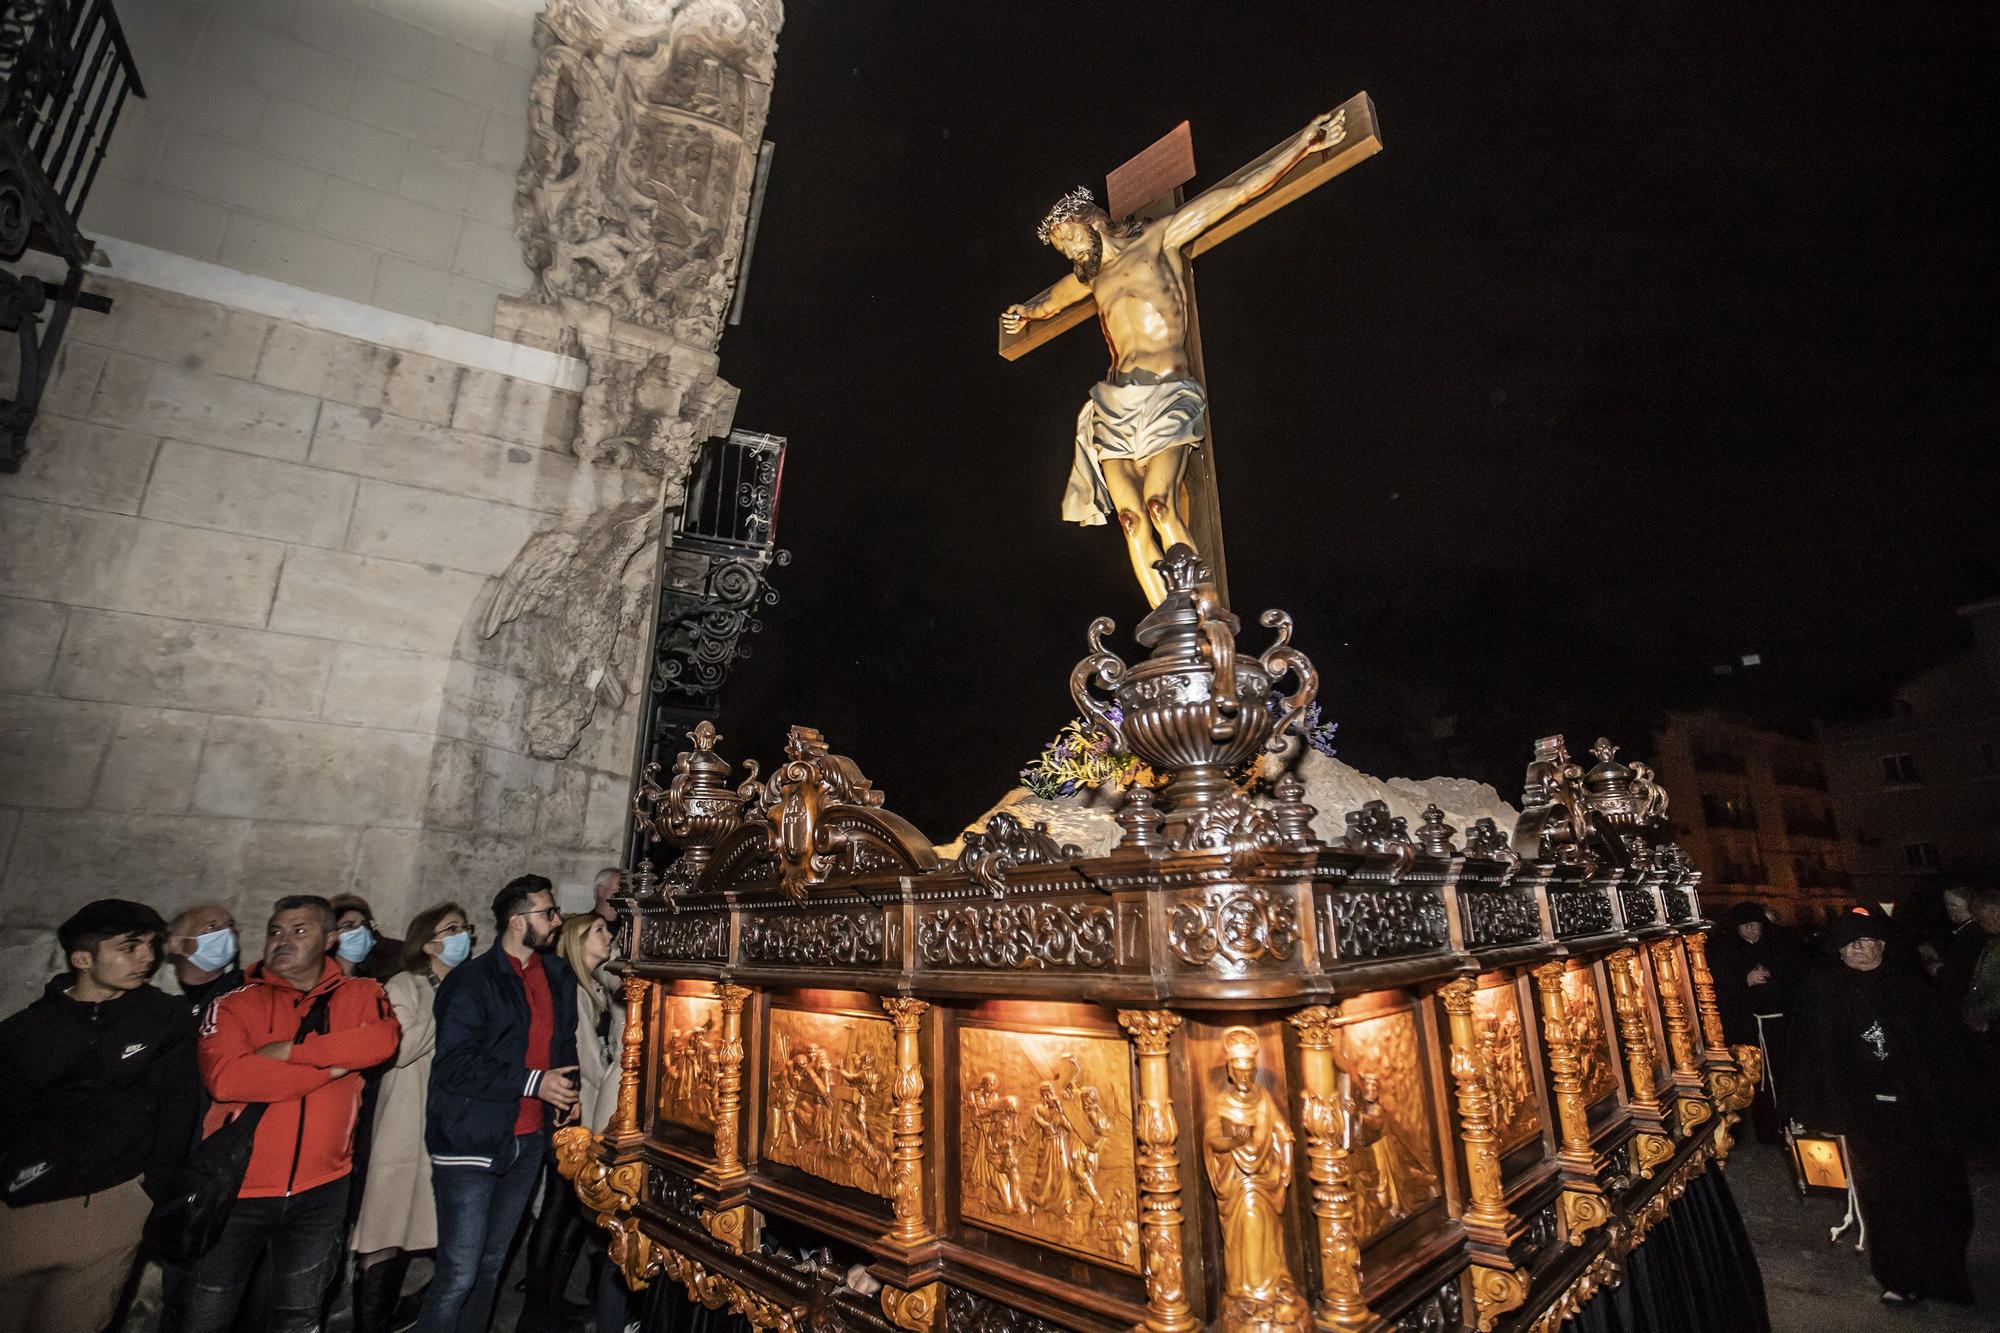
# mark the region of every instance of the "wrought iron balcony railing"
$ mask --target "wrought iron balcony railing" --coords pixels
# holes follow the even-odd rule
[[[105,312],[110,302],[81,291],[82,272],[93,248],[78,222],[126,100],[145,93],[131,51],[110,0],[0,0],[0,167],[0,260],[12,264],[32,248],[60,259],[65,276],[54,288],[37,276],[0,270],[0,330],[19,336],[18,370],[10,398],[0,401],[0,471],[16,471],[26,451],[26,439],[71,312],[76,306]]]

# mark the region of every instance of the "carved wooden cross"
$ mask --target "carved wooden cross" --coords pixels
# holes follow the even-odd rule
[[[1372,101],[1364,91],[1336,109],[1345,132],[1338,142],[1305,157],[1267,190],[1205,230],[1185,247],[1188,257],[1196,256],[1381,150]],[[1194,176],[1191,140],[1186,121],[1107,177],[1107,210],[1116,224],[1135,217],[1154,218],[1174,211],[1182,205],[1181,187]],[[1202,447],[1192,450],[1184,476],[1189,526],[1220,595],[1227,603],[1227,581],[1213,459],[1212,406],[1209,431]],[[999,329],[998,351],[1011,361],[1094,316],[1096,304],[1087,292],[1059,313],[1030,323],[1017,333]],[[1206,388],[1191,272],[1187,280],[1186,350],[1194,376]],[[1246,179],[1277,160],[1287,145],[1282,143],[1218,184],[1218,191]],[[1053,284],[1027,304],[1036,305],[1050,300],[1057,286]]]

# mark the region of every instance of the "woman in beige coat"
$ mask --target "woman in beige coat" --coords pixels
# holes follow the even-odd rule
[[[577,978],[577,1073],[579,1123],[595,1134],[602,1133],[616,1107],[620,1067],[613,1053],[622,1032],[623,1010],[602,972],[614,948],[607,923],[593,912],[566,919],[555,948]],[[552,1323],[582,1311],[569,1310],[564,1294],[588,1229],[574,1189],[551,1169],[542,1209],[529,1240],[526,1312]],[[597,1323],[621,1332],[627,1323],[623,1278],[600,1270],[597,1276]]]
[[[445,974],[469,955],[475,934],[462,907],[449,902],[417,914],[405,935],[402,969],[386,983],[386,991],[402,1029],[394,1063],[383,1072],[375,1106],[372,1148],[361,1206],[350,1244],[357,1256],[354,1296],[354,1333],[389,1333],[411,1252],[435,1249],[437,1229],[429,1160],[425,1145],[425,1107],[435,1042],[434,995]]]

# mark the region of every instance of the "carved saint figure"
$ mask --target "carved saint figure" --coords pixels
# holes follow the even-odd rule
[[[1075,1136],[1055,1084],[1045,1080],[1039,1086],[1037,1103],[1030,1114],[1038,1137],[1039,1153],[1033,1181],[1029,1191],[1029,1200],[1035,1210],[1067,1219],[1074,1206],[1072,1164],[1074,1158]]]
[[[985,1138],[988,1158],[989,1183],[994,1204],[1003,1213],[1026,1214],[1031,1210],[1021,1178],[1020,1160],[1019,1103],[1014,1096],[999,1097],[989,1113]]]
[[[966,1095],[962,1120],[966,1143],[963,1159],[965,1176],[964,1189],[968,1197],[983,1198],[992,1196],[993,1160],[989,1153],[988,1142],[991,1131],[991,1116],[1000,1099],[998,1075],[990,1071],[983,1074]]]
[[[1000,319],[1010,334],[1092,296],[1112,358],[1107,378],[1093,389],[1078,417],[1073,469],[1063,501],[1062,518],[1089,527],[1115,518],[1123,530],[1134,571],[1153,606],[1163,600],[1166,586],[1152,565],[1176,542],[1194,548],[1181,484],[1189,450],[1199,446],[1207,429],[1205,390],[1195,377],[1188,348],[1189,302],[1187,245],[1271,187],[1304,158],[1341,141],[1346,132],[1340,114],[1330,112],[1317,118],[1270,160],[1237,173],[1163,218],[1115,223],[1082,187],[1063,197],[1041,223],[1037,235],[1071,261],[1074,270],[1037,301],[1009,306]]]
[[[1372,1236],[1383,1227],[1407,1216],[1437,1195],[1437,1178],[1403,1139],[1380,1100],[1380,1078],[1369,1074],[1360,1076],[1358,1095],[1342,1107],[1352,1118],[1356,1169],[1358,1229],[1363,1236]]]
[[[1293,1173],[1294,1136],[1274,1098],[1258,1083],[1258,1039],[1251,1029],[1236,1026],[1223,1033],[1224,1084],[1214,1097],[1203,1135],[1205,1164],[1221,1221],[1226,1288],[1221,1327],[1247,1331],[1303,1330],[1309,1326],[1306,1306],[1289,1270],[1285,1253],[1284,1208]]]

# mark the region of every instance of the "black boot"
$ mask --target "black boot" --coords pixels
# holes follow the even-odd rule
[[[353,1279],[353,1333],[391,1333],[399,1295],[410,1261],[408,1253],[399,1251],[395,1256],[365,1267],[357,1266]]]

